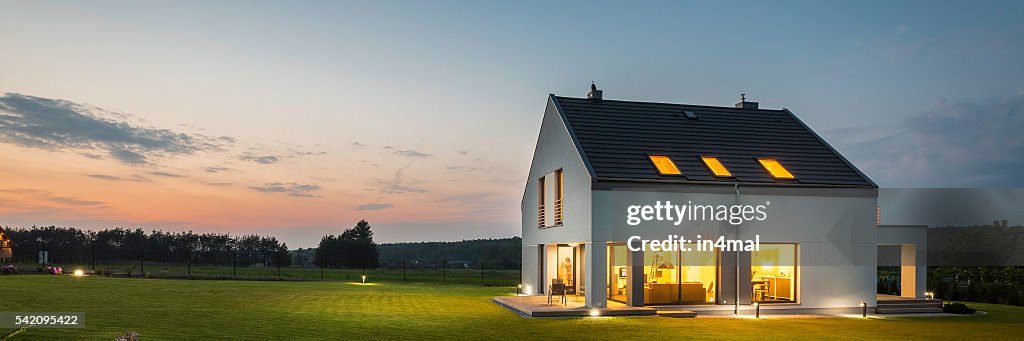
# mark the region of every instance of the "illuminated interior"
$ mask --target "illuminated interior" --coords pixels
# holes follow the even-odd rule
[[[796,244],[760,244],[760,251],[751,251],[751,281],[753,292],[752,298],[754,302],[779,303],[796,302],[796,287],[797,283],[796,276]]]
[[[686,244],[693,251],[644,251],[644,305],[673,304],[692,304],[713,303],[715,299],[716,258],[714,251],[696,251],[696,244]]]
[[[762,166],[770,173],[773,178],[780,179],[795,179],[794,175],[792,174],[775,159],[758,159]]]
[[[625,244],[613,244],[608,247],[609,280],[608,281],[608,296],[609,300],[616,301],[621,303],[625,303],[628,287],[628,277],[629,273],[626,258],[628,250]]]
[[[702,160],[715,176],[720,177],[731,177],[732,175],[718,159],[714,157],[701,157]]]
[[[572,288],[575,286],[577,278],[576,273],[577,256],[575,251],[575,247],[565,244],[559,244],[557,248],[557,255],[558,265],[557,276],[567,287]]]
[[[665,175],[678,175],[682,174],[681,172],[674,163],[668,156],[664,156],[653,155],[649,157],[652,162],[656,167],[660,174]]]

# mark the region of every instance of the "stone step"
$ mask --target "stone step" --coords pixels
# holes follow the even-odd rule
[[[884,302],[880,301],[876,304],[878,308],[900,308],[919,307],[923,307],[940,308],[943,306],[942,301],[936,300],[931,301],[919,301],[897,302]]]
[[[663,317],[682,318],[693,318],[697,316],[697,313],[692,311],[686,310],[657,310],[657,316]]]
[[[888,308],[884,308],[880,307],[876,309],[876,314],[900,314],[923,313],[940,313],[944,310],[940,307],[908,307]]]

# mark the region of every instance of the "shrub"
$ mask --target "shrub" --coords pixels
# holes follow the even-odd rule
[[[946,290],[948,287],[946,283],[941,280],[941,278],[938,278],[936,287],[934,291],[934,294],[935,298],[943,299],[946,298],[947,294],[947,290]]]
[[[961,299],[958,282],[954,281],[951,291],[950,291],[948,299],[951,300],[956,301]]]
[[[125,334],[116,338],[115,341],[137,341],[139,338],[140,334],[137,332],[131,330],[127,330]]]
[[[1010,305],[1014,305],[1018,306],[1022,305],[1021,299],[1019,291],[1015,287],[1011,287],[1009,291],[1008,289],[1008,294],[1006,300],[1006,304]]]
[[[964,304],[959,302],[948,302],[943,305],[943,313],[962,314],[972,314],[977,310],[972,308],[971,308]]]
[[[13,274],[17,273],[17,266],[14,264],[8,264],[2,266],[2,273],[5,274]]]
[[[998,292],[999,288],[995,285],[989,285],[986,291],[985,290],[984,301],[987,303],[992,303],[994,304],[999,303],[999,297]]]
[[[969,281],[966,294],[964,298],[964,300],[968,301],[977,302],[979,301],[979,297],[975,281],[971,280],[973,281]]]

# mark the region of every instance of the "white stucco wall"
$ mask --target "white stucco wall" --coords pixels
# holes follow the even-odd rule
[[[542,122],[541,128],[521,204],[523,245],[522,272],[522,281],[524,289],[529,288],[528,293],[533,294],[546,285],[540,282],[538,275],[541,271],[548,273],[555,269],[539,269],[537,245],[555,243],[582,242],[590,240],[591,212],[591,176],[573,142],[563,121],[549,97]],[[538,179],[558,169],[562,169],[564,183],[563,196],[563,225],[541,229],[537,227]],[[549,208],[547,215],[554,216],[553,208]],[[548,196],[548,203],[553,202],[553,196]]]
[[[801,308],[856,307],[863,301],[874,307],[876,287],[876,261],[875,210],[876,200],[871,191],[857,190],[808,191],[792,188],[754,189],[748,194],[747,188],[741,186],[739,200],[736,195],[718,188],[712,193],[699,193],[700,188],[685,188],[681,185],[679,191],[627,190],[594,190],[594,238],[622,242],[634,235],[647,239],[665,239],[668,234],[684,235],[691,239],[700,233],[705,240],[723,235],[728,239],[735,239],[736,227],[727,223],[710,221],[696,222],[685,221],[677,226],[669,222],[649,221],[636,226],[626,224],[627,207],[631,205],[654,205],[656,201],[671,201],[675,204],[684,204],[690,201],[695,204],[726,205],[740,204],[763,205],[768,200],[767,220],[746,222],[739,227],[739,239],[752,239],[759,233],[761,243],[796,243],[798,251],[797,294]]]

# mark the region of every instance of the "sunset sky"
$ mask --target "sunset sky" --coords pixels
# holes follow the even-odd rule
[[[454,240],[519,235],[519,205],[547,94],[584,96],[592,80],[605,90],[605,98],[731,106],[743,92],[766,108],[790,108],[883,187],[1024,187],[1024,20],[1024,2],[927,2],[785,3],[655,2],[636,4],[609,2],[217,2],[96,2],[0,1],[0,226],[58,225],[87,228],[128,227],[276,235],[294,248],[314,246],[324,233],[337,233],[364,218],[372,223],[378,241]]]

